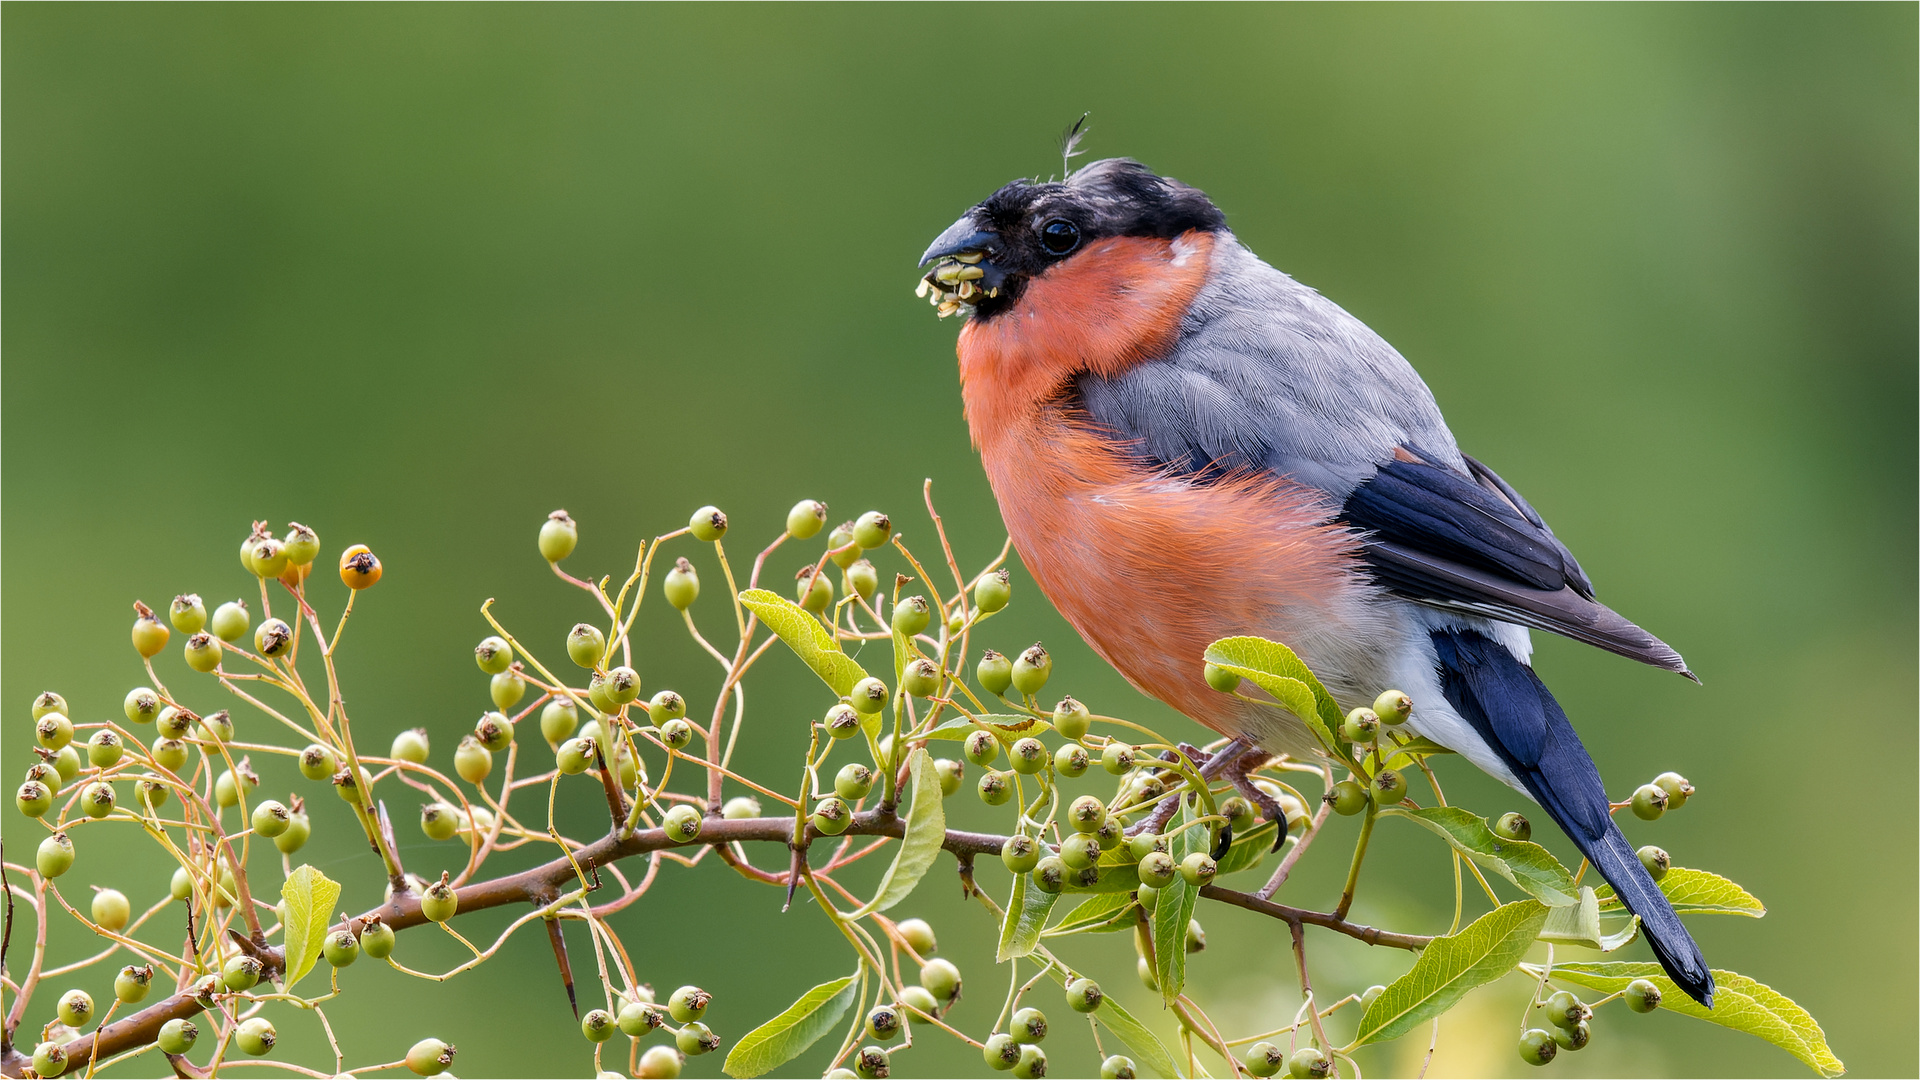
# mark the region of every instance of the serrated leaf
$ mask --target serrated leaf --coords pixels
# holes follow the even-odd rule
[[[849,976],[813,987],[781,1013],[742,1037],[728,1054],[722,1069],[727,1075],[741,1080],[762,1075],[795,1058],[835,1026],[857,996],[856,976]]]
[[[1581,886],[1577,903],[1552,909],[1539,934],[1540,941],[1573,944],[1595,949],[1603,948],[1598,905],[1594,888]]]
[[[1832,1052],[1820,1025],[1799,1005],[1770,987],[1731,971],[1713,970],[1716,986],[1713,1009],[1709,1010],[1683,993],[1656,964],[1643,962],[1591,962],[1554,965],[1550,978],[1611,994],[1636,979],[1648,979],[1662,990],[1662,1008],[1760,1037],[1788,1051],[1824,1077],[1839,1077],[1846,1068]]]
[[[1030,954],[1038,944],[1045,922],[1060,894],[1046,892],[1030,885],[1030,874],[1015,874],[1008,904],[1004,915],[996,962],[1003,963],[1010,959]]]
[[[1678,913],[1712,913],[1735,914],[1756,918],[1763,917],[1766,911],[1763,904],[1740,886],[1721,876],[1707,871],[1673,867],[1656,883]],[[1603,886],[1597,890],[1602,910],[1620,910],[1623,906],[1611,888]]]
[[[1131,928],[1137,921],[1133,897],[1126,892],[1116,891],[1091,896],[1072,909],[1054,925],[1043,932],[1043,936],[1049,937],[1091,932],[1109,932]]]
[[[1362,1016],[1355,1045],[1392,1040],[1449,1010],[1473,989],[1507,974],[1518,963],[1535,940],[1551,909],[1537,901],[1523,900],[1497,907],[1454,935],[1436,938],[1422,951],[1411,970],[1387,986]]]
[[[834,636],[819,620],[785,597],[764,589],[751,589],[741,592],[739,599],[838,695],[847,695],[855,683],[868,676],[864,669],[841,650]]]
[[[1218,862],[1217,876],[1224,876],[1257,866],[1270,852],[1276,827],[1273,821],[1265,821],[1246,833],[1236,833],[1229,849]]]
[[[1212,643],[1205,652],[1205,660],[1253,682],[1278,700],[1304,723],[1334,756],[1342,756],[1337,735],[1344,717],[1331,695],[1302,661],[1284,644],[1257,637],[1245,636],[1221,639]]]
[[[1445,839],[1457,850],[1484,868],[1489,869],[1517,885],[1548,906],[1559,907],[1574,904],[1580,896],[1571,874],[1546,848],[1530,842],[1505,840],[1495,835],[1484,819],[1458,807],[1434,807],[1415,810],[1390,806],[1379,811],[1381,817],[1401,817],[1414,821]]]
[[[341,886],[310,865],[302,864],[282,883],[281,896],[289,911],[282,931],[285,954],[285,987],[288,991],[313,968],[322,950],[333,909],[341,893]]]
[[[890,908],[911,893],[938,856],[945,838],[945,821],[939,777],[931,757],[924,748],[915,748],[909,756],[912,798],[902,841],[874,899],[848,918],[857,919]]]
[[[977,714],[972,718],[961,716],[948,719],[927,733],[927,739],[960,740],[975,731],[983,728],[992,732],[1005,747],[1023,737],[1036,737],[1052,729],[1050,722],[1032,717],[1002,714]]]
[[[1180,1075],[1171,1056],[1155,1035],[1109,995],[1093,1017],[1094,1021],[1103,1025],[1123,1042],[1133,1055],[1136,1067],[1144,1075],[1177,1079]],[[1056,982],[1065,985],[1066,979],[1059,964],[1055,964],[1048,972]]]
[[[1177,875],[1168,884],[1160,889],[1149,924],[1154,950],[1154,965],[1164,1004],[1170,1007],[1183,988],[1185,967],[1187,929],[1197,900],[1198,890],[1181,875]],[[1176,820],[1167,834],[1170,855],[1177,864],[1207,841],[1208,830],[1185,827],[1192,816],[1183,799]]]

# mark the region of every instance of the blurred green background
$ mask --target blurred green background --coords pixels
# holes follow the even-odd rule
[[[1770,905],[1766,919],[1701,918],[1695,929],[1711,962],[1768,982],[1811,1009],[1857,1076],[1915,1072],[1916,19],[1914,6],[626,6],[8,6],[4,10],[4,403],[4,752],[10,776],[27,766],[29,698],[56,687],[84,720],[109,716],[141,674],[126,640],[130,600],[247,594],[234,552],[252,519],[314,524],[329,550],[370,542],[388,568],[342,646],[347,695],[369,742],[424,724],[442,760],[487,701],[470,656],[482,600],[551,655],[586,605],[550,578],[532,543],[545,512],[562,505],[584,523],[575,572],[622,572],[636,542],[718,502],[749,552],[803,495],[847,516],[879,506],[925,540],[918,489],[931,476],[964,560],[978,566],[1004,535],[960,418],[949,324],[911,296],[921,248],[967,206],[1010,178],[1057,172],[1056,132],[1090,108],[1093,155],[1130,155],[1210,191],[1251,248],[1367,320],[1421,368],[1465,446],[1526,492],[1599,581],[1603,598],[1682,649],[1704,688],[1543,634],[1537,660],[1619,793],[1671,767],[1700,785],[1686,811],[1628,833],[1742,882]],[[656,987],[699,981],[722,993],[708,1019],[731,1041],[849,961],[822,920],[710,862],[663,880],[615,922]],[[462,1075],[585,1074],[590,1066],[539,934],[522,934],[496,962],[442,990],[360,966],[329,1012],[354,1064],[390,1059],[430,1031],[462,1045]],[[1672,1015],[1634,1018],[1613,1008],[1554,1075],[1802,1075],[1797,1062],[1759,1041]],[[1288,1022],[1297,997],[1280,925],[1213,910],[1194,978],[1233,1031]],[[1017,602],[984,642],[1009,651],[1043,638],[1058,656],[1054,688],[1191,736],[1199,730],[1127,689],[1016,574]],[[1446,859],[1429,837],[1383,827],[1358,916],[1415,932],[1444,931],[1452,898]],[[961,902],[944,858],[907,907],[934,920],[971,989],[954,1022],[984,1033],[1002,992],[985,913]],[[778,657],[756,685],[741,761],[779,784],[825,699],[795,662]],[[1431,1075],[1519,1074],[1511,1039],[1525,989],[1509,979],[1447,1019]],[[168,876],[133,839],[85,829],[75,875],[157,901]],[[381,884],[340,803],[322,795],[309,856],[367,907]],[[711,664],[657,610],[644,631],[643,675],[711,708]],[[1342,994],[1404,971],[1406,957],[1314,937],[1317,982]],[[1070,942],[1065,954],[1154,1018],[1123,937]],[[1336,895],[1353,823],[1340,821],[1282,899],[1324,906]],[[940,1038],[897,1060],[900,1076],[979,1071],[973,1052]],[[1442,766],[1452,796],[1489,813],[1519,800],[1455,761]],[[453,863],[410,826],[411,792],[392,792],[415,869]],[[402,953],[421,969],[458,963],[457,944],[409,933]],[[1417,1072],[1424,1038],[1363,1057],[1371,1074]],[[1062,1024],[1053,1071],[1090,1073],[1092,1045]],[[280,1022],[289,1057],[319,1056],[319,1026],[294,1013]],[[217,693],[167,650],[162,674],[209,708]],[[700,621],[725,631],[717,566],[687,543],[708,574]],[[7,809],[8,858],[27,857],[39,829]],[[562,817],[587,831],[603,812],[582,788]],[[971,796],[951,804],[962,823],[990,822]],[[273,766],[266,790],[283,796],[298,776]],[[87,947],[62,927],[60,956]]]

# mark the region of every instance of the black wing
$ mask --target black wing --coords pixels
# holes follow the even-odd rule
[[[1363,552],[1378,581],[1390,590],[1425,605],[1507,621],[1564,635],[1657,667],[1694,677],[1677,651],[1595,600],[1592,584],[1575,559],[1531,506],[1487,467],[1467,456],[1470,478],[1426,461],[1417,448],[1406,448],[1351,492],[1340,517],[1365,533]]]

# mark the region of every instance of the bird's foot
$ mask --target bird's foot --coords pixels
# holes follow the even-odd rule
[[[1284,843],[1289,833],[1289,823],[1280,804],[1252,781],[1251,773],[1272,759],[1272,755],[1254,750],[1240,755],[1222,770],[1222,774],[1233,786],[1238,793],[1261,811],[1266,818],[1277,823],[1276,835],[1272,850],[1277,851]]]

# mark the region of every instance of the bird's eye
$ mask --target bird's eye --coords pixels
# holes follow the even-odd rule
[[[1080,241],[1080,231],[1074,224],[1063,219],[1054,219],[1044,224],[1040,230],[1041,242],[1048,252],[1055,255],[1063,255],[1073,250]]]

